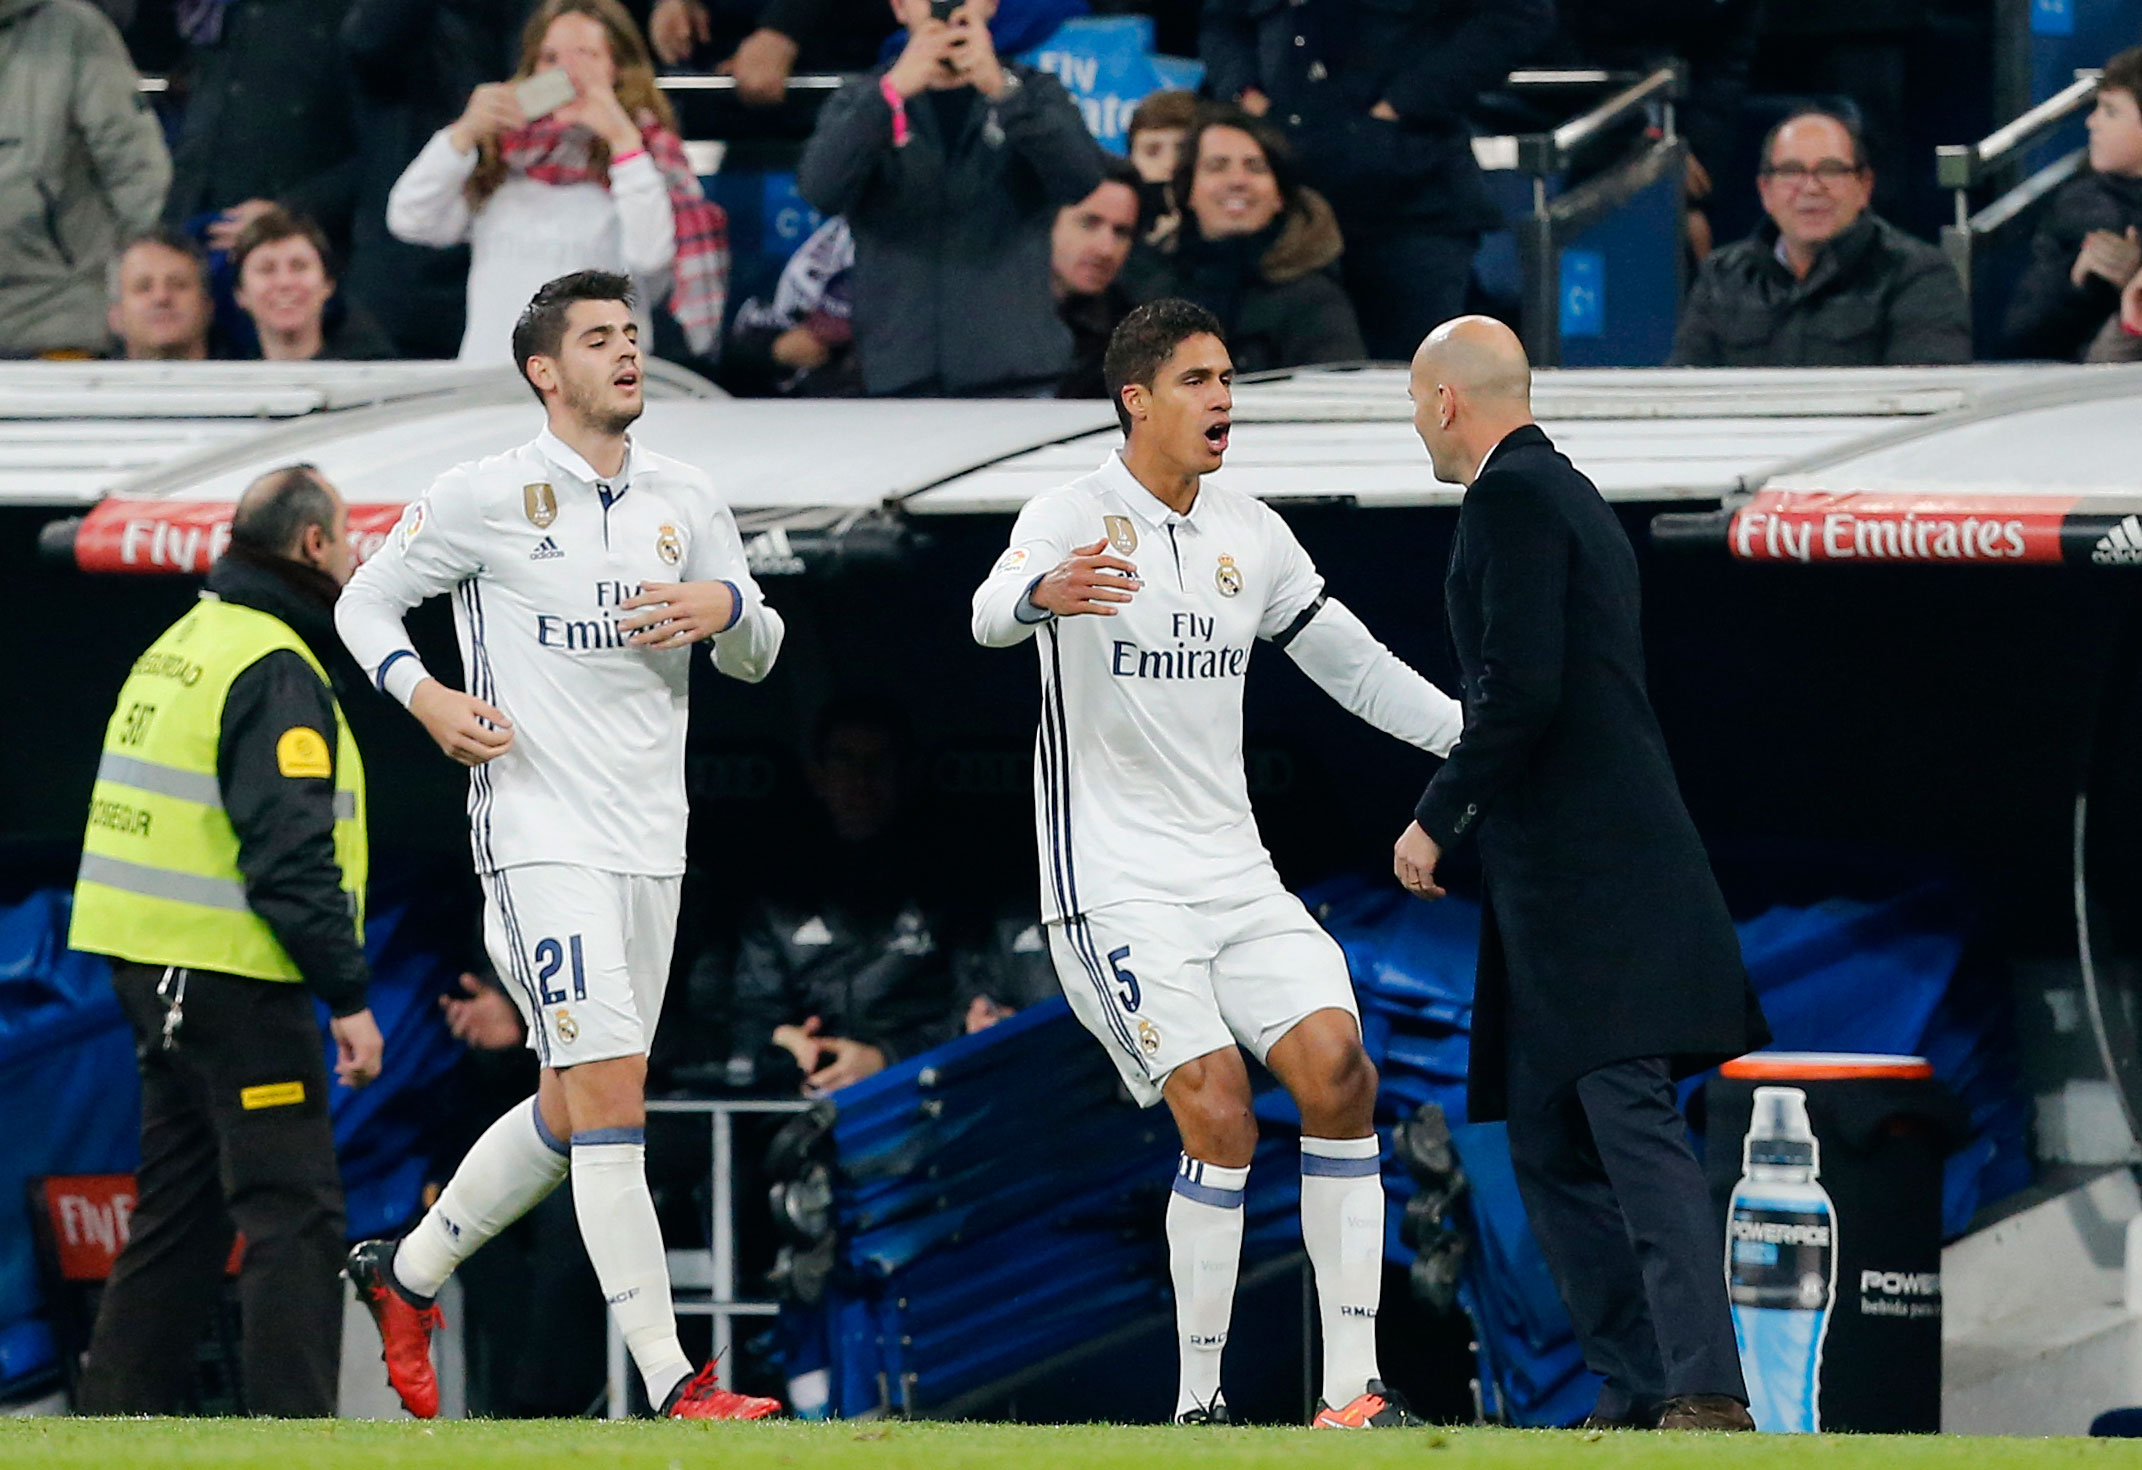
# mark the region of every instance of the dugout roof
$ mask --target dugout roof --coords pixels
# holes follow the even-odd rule
[[[1544,427],[1613,500],[1703,508],[1770,485],[1801,490],[1889,484],[2028,494],[2133,493],[2142,474],[2142,369],[2007,365],[1954,368],[1838,370],[1590,369],[1540,373],[1534,403]],[[302,459],[318,464],[355,504],[402,504],[448,466],[532,436],[538,420],[526,389],[510,369],[446,363],[320,364],[0,364],[0,502],[81,510],[108,496],[220,503],[264,469]],[[886,507],[914,516],[1005,512],[1098,464],[1119,439],[1106,404],[1041,400],[773,401],[730,399],[690,372],[653,362],[644,435],[653,446],[710,468],[748,529],[833,527]],[[1456,504],[1459,489],[1436,482],[1411,431],[1403,368],[1317,367],[1246,380],[1237,389],[1235,436],[1221,481],[1273,501],[1324,499],[1373,506]]]

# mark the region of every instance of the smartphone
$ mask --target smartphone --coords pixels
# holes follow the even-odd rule
[[[565,70],[555,68],[538,72],[514,84],[514,96],[525,117],[530,121],[543,117],[572,101],[578,93]]]
[[[932,18],[941,22],[949,22],[962,0],[930,0],[930,14]]]

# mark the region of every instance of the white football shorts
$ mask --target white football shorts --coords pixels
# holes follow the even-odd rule
[[[681,878],[626,874],[560,864],[519,865],[485,875],[485,944],[499,977],[528,1029],[528,1044],[545,1067],[565,1068],[581,1063],[649,1053],[668,982],[680,902]]]
[[[1110,904],[1078,919],[1048,924],[1051,956],[1072,1010],[1108,1051],[1134,1098],[1144,1107],[1159,1102],[1166,1077],[1180,1064],[1240,1043],[1262,1063],[1273,1045],[1316,1010],[1340,1009],[1360,1020],[1343,952],[1294,895],[1281,891],[1251,898],[1189,904],[1137,901]]]

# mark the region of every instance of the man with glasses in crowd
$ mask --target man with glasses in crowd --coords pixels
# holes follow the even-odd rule
[[[1764,142],[1758,187],[1768,219],[1747,239],[1714,252],[1703,264],[1688,298],[1670,361],[1683,366],[1861,366],[1960,363],[1972,359],[1969,308],[1957,276],[1938,249],[1899,230],[1868,209],[1875,182],[1859,132],[1851,122],[1829,111],[1803,110],[1774,127]]]

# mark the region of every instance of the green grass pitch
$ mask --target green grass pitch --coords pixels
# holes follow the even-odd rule
[[[0,1421],[0,1465],[15,1470],[73,1467],[155,1470],[159,1467],[236,1467],[241,1470],[532,1470],[555,1466],[674,1470],[706,1465],[729,1470],[977,1470],[981,1467],[1052,1470],[1176,1470],[1180,1467],[1256,1467],[1260,1470],[1536,1470],[1670,1470],[1680,1466],[1725,1470],[2033,1470],[2042,1466],[2142,1464],[2136,1442],[1868,1436],[1789,1437],[1442,1429],[1356,1433],[1260,1428],[1211,1430],[1098,1426],[1044,1427],[896,1422],[722,1424],[562,1421],[408,1423],[21,1419]]]

